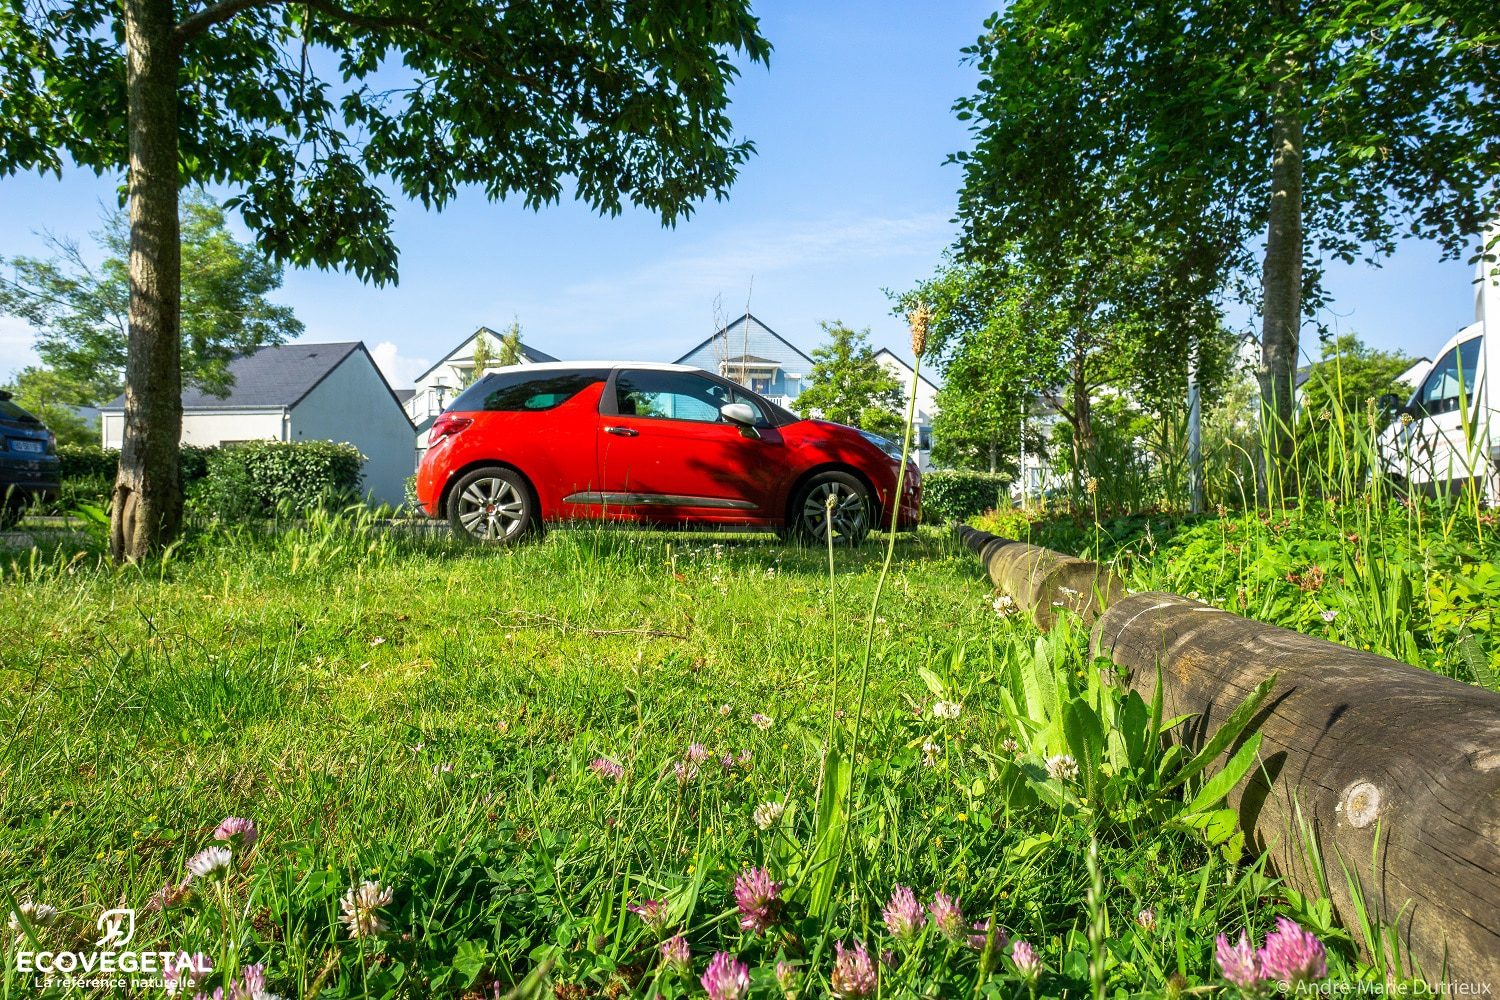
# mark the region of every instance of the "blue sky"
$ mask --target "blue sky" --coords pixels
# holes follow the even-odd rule
[[[466,193],[441,214],[399,203],[395,234],[402,251],[400,285],[376,289],[347,274],[289,270],[278,299],[292,305],[307,326],[306,341],[365,340],[396,385],[407,381],[482,323],[497,328],[519,319],[526,343],[560,357],[673,359],[713,331],[717,311],[732,318],[746,308],[806,351],[817,344],[819,320],[837,320],[872,331],[873,342],[905,353],[906,335],[882,288],[904,289],[931,272],[956,231],[951,221],[960,174],[942,160],[966,144],[966,132],[949,112],[953,99],[972,90],[977,76],[960,58],[960,49],[975,38],[994,3],[948,0],[939,3],[767,0],[756,7],[775,49],[770,68],[750,67],[735,86],[733,116],[738,131],[759,145],[726,202],[703,204],[690,221],[668,230],[643,211],[602,219],[570,201],[536,212]],[[1442,262],[1432,246],[1408,242],[1383,268],[1339,268],[1329,275],[1337,324],[1379,346],[1430,356],[1452,332],[1472,320],[1472,268],[1461,262]],[[71,170],[61,179],[25,176],[0,179],[0,256],[42,253],[39,229],[80,237],[97,227],[102,205],[113,205],[117,180]],[[30,331],[16,320],[0,317],[0,376],[32,360]]]

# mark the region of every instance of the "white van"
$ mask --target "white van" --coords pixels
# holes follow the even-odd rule
[[[1412,397],[1403,405],[1391,396],[1381,401],[1394,411],[1394,418],[1377,439],[1387,475],[1415,491],[1429,494],[1455,492],[1472,484],[1482,489],[1488,506],[1500,506],[1500,381],[1500,275],[1495,264],[1481,260],[1476,267],[1475,322],[1454,335],[1444,346]]]

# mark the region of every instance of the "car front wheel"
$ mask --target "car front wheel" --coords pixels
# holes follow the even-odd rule
[[[871,530],[874,506],[868,489],[857,477],[841,472],[823,472],[809,479],[798,491],[790,510],[788,531],[795,538],[810,544],[826,545],[831,527],[834,544],[852,546],[861,544]]]
[[[493,545],[507,544],[522,538],[535,528],[537,517],[536,503],[527,482],[511,469],[492,467],[474,470],[461,478],[450,491],[447,506],[448,519],[455,536],[477,543]]]

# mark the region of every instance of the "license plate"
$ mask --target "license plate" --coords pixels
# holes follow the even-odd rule
[[[43,442],[26,439],[11,439],[11,444],[12,450],[18,452],[41,453],[45,450]]]

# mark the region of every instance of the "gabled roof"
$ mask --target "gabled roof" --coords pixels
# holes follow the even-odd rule
[[[750,364],[773,365],[778,364],[775,361],[753,355],[746,354],[723,359],[725,364]]]
[[[184,410],[221,410],[294,407],[356,350],[368,354],[361,341],[329,343],[299,343],[267,346],[229,361],[228,367],[233,383],[227,396],[221,398],[196,387],[185,387],[182,398]],[[123,394],[99,409],[106,411],[118,411],[124,408]]]
[[[436,363],[414,379],[414,383],[419,383],[439,368],[447,363],[473,339],[480,334],[485,334],[498,341],[503,335],[486,326],[482,325],[462,340]],[[534,364],[556,362],[560,359],[529,347],[522,341],[519,345],[520,354],[529,362]]]
[[[809,356],[757,318],[748,312],[741,317],[730,323],[696,345],[677,359],[676,363],[680,363],[721,336],[727,337],[731,329],[749,322],[753,322],[768,334],[785,345],[810,364],[814,363]]]
[[[893,360],[909,372],[913,370],[912,364],[904,359],[888,348],[882,347],[874,353],[877,358],[881,355],[887,355]],[[919,375],[920,379],[936,391],[942,388],[925,375]]]

